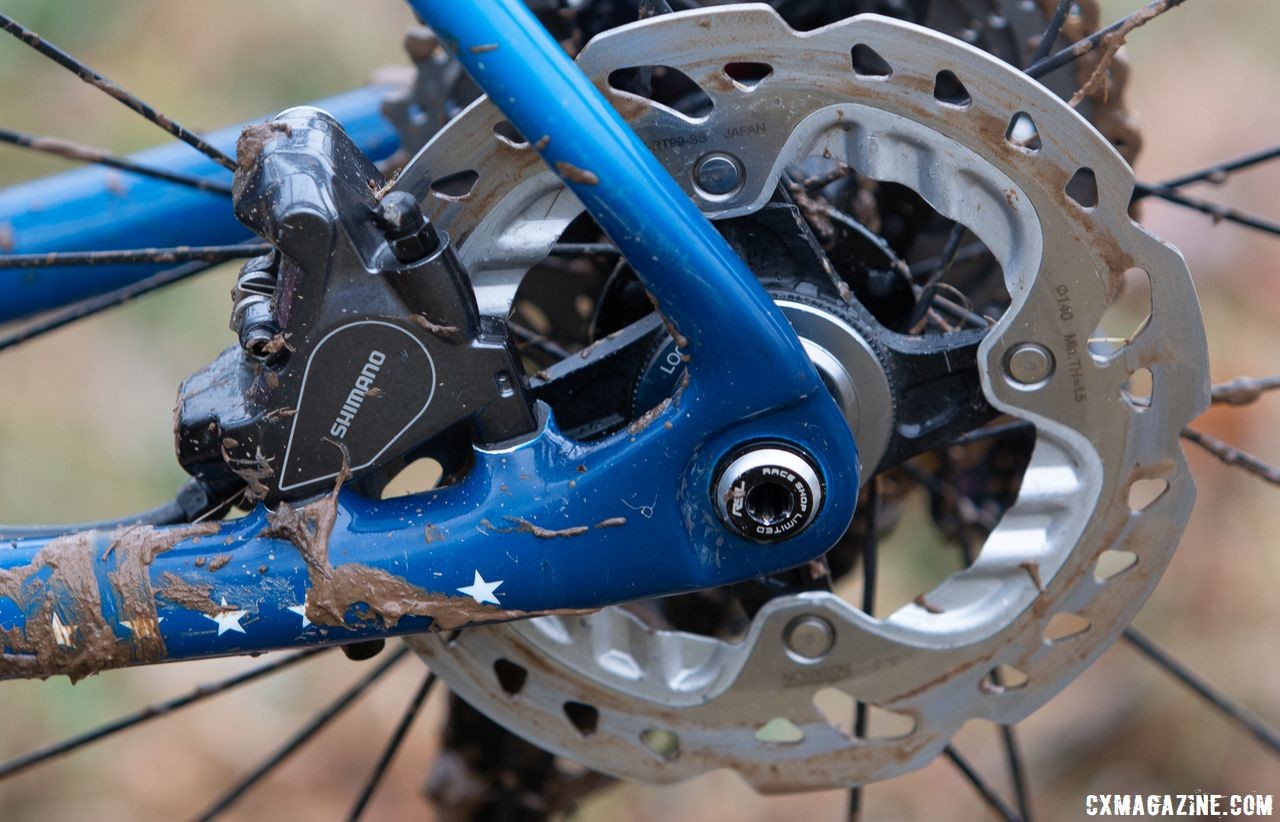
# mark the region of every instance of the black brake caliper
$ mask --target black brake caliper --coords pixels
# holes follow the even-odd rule
[[[396,192],[380,197],[386,181],[332,117],[318,109],[292,109],[271,122],[246,129],[237,146],[240,162],[234,189],[236,217],[277,248],[276,253],[246,263],[234,290],[231,326],[241,341],[182,384],[176,417],[178,459],[188,472],[212,485],[229,489],[246,483],[253,498],[297,497],[330,488],[345,464],[355,478],[441,433],[467,422],[471,440],[492,443],[526,434],[536,425],[503,320],[479,315],[469,280],[448,242],[424,217],[412,195]]]

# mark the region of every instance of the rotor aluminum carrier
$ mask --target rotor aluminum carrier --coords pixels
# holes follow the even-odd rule
[[[1016,502],[991,533],[974,564],[884,619],[872,618],[831,593],[778,596],[757,614],[744,638],[734,643],[650,627],[620,607],[578,617],[550,617],[413,638],[413,647],[452,689],[503,726],[559,754],[617,776],[666,783],[727,766],[762,791],[808,790],[872,782],[921,767],[972,717],[1015,723],[1057,693],[1107,647],[1143,605],[1170,559],[1194,501],[1194,486],[1179,445],[1179,431],[1208,405],[1207,352],[1196,295],[1183,258],[1128,217],[1135,176],[1120,156],[1088,122],[1040,84],[983,52],[921,27],[866,14],[812,32],[796,33],[766,6],[749,5],[664,15],[601,34],[583,50],[578,61],[710,218],[747,214],[767,202],[785,166],[811,156],[839,158],[866,177],[911,186],[943,215],[962,222],[984,241],[1001,265],[1012,303],[978,351],[983,389],[995,408],[1036,425],[1036,444]],[[418,191],[431,218],[458,239],[484,312],[506,315],[522,275],[541,259],[581,206],[527,145],[498,134],[503,115],[482,99],[453,121],[406,168],[399,185]],[[712,112],[697,120],[607,85],[611,70],[636,65],[671,65],[692,78],[715,103]],[[1152,315],[1132,338],[1088,344],[1131,269],[1145,270],[1151,282]],[[693,164],[710,150],[732,153],[743,165],[744,184],[731,195],[705,198],[692,187]],[[907,728],[894,736],[854,735],[847,716],[833,716],[832,694],[904,716]],[[1029,342],[1050,353],[1053,369],[1048,378],[1027,386],[1005,375],[1009,354]],[[468,194],[449,197],[428,189],[426,171],[478,174]],[[768,64],[772,73],[753,86],[733,81],[724,66],[743,61]],[[1133,552],[1133,565],[1104,580],[1094,574],[1108,551]],[[1021,114],[1033,119],[1041,143],[1035,151],[1008,138]],[[1066,188],[1082,169],[1096,181],[1097,203],[1075,201]],[[953,72],[970,100],[938,99],[935,89],[940,71]],[[1155,481],[1164,491],[1139,511],[1130,506],[1130,490],[1139,481]],[[874,49],[887,70],[859,73],[850,59],[853,47]],[[1149,400],[1125,387],[1140,368],[1153,376]],[[1086,627],[1067,637],[1045,632],[1065,614]],[[807,631],[802,653],[786,641],[801,623]],[[995,676],[1002,665],[1022,673],[1025,683]],[[651,500],[623,499],[641,517]]]

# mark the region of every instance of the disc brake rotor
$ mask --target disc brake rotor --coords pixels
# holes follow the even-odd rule
[[[766,6],[737,6],[658,17],[602,34],[583,51],[578,62],[710,218],[749,214],[769,200],[786,166],[814,156],[844,160],[865,177],[912,187],[944,216],[962,222],[987,245],[1003,270],[1011,304],[978,351],[983,390],[993,407],[1035,425],[1037,442],[1018,495],[969,567],[884,619],[874,619],[830,593],[812,592],[771,599],[736,643],[650,627],[620,607],[581,617],[553,617],[416,638],[413,646],[456,692],[502,725],[548,749],[619,776],[662,783],[729,766],[762,791],[810,789],[874,782],[926,764],[968,718],[1016,722],[1055,694],[1110,644],[1141,607],[1171,557],[1193,501],[1194,487],[1178,443],[1178,433],[1208,402],[1206,346],[1194,290],[1181,255],[1129,219],[1134,173],[1093,127],[1052,93],[1006,64],[965,44],[909,24],[869,15],[797,34]],[[496,108],[482,99],[444,129],[404,171],[401,182],[417,189],[431,218],[457,238],[485,312],[506,314],[521,279],[583,208],[526,144],[510,137]],[[691,77],[714,102],[710,113],[695,119],[607,85],[612,70],[637,65],[671,66]],[[1096,340],[1096,330],[1126,275],[1137,268],[1150,278],[1152,311],[1138,332],[1124,340]],[[739,188],[722,195],[697,190],[692,169],[709,151],[730,155],[742,170]],[[851,722],[857,701],[900,722],[857,735]],[[758,83],[735,82],[724,69],[745,61],[766,65],[770,73]],[[429,189],[426,168],[446,179],[475,179],[464,195]],[[1162,489],[1148,505],[1130,504],[1131,488],[1153,484]],[[1133,559],[1126,571],[1103,579],[1111,551]],[[1148,398],[1129,380],[1143,368],[1152,377]],[[622,499],[641,517],[652,500]]]

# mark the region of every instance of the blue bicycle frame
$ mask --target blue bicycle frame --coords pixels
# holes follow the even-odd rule
[[[534,437],[501,450],[476,449],[474,466],[460,483],[415,496],[373,501],[343,488],[298,508],[257,509],[241,519],[203,526],[144,527],[9,541],[0,556],[0,625],[6,641],[0,676],[86,675],[106,667],[340,642],[604,605],[722,585],[805,563],[824,552],[841,536],[852,516],[858,488],[857,451],[848,427],[784,318],[726,242],[519,0],[409,0],[519,131],[529,137],[631,263],[690,356],[686,386],[651,419],[591,444],[564,437],[550,414]],[[224,199],[144,180],[120,194],[96,171],[81,171],[0,193],[0,224],[10,223],[17,252],[234,242],[248,237]],[[718,464],[744,444],[763,440],[786,442],[814,457],[826,487],[825,502],[810,526],[790,539],[765,545],[740,538],[721,524],[710,489]],[[0,316],[11,318],[87,296],[154,273],[155,268],[130,267],[4,273]],[[375,159],[395,149],[394,135],[376,114],[377,89],[320,102],[342,121],[360,146]],[[141,156],[147,163],[204,175],[223,173],[209,161],[184,157],[185,147],[167,147]],[[235,132],[213,135],[214,145],[231,146]]]

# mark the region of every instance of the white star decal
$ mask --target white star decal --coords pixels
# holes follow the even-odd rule
[[[136,632],[139,630],[135,626],[133,620],[122,620],[118,623],[132,632]],[[151,620],[144,620],[140,626],[145,633],[153,633],[150,626]],[[157,617],[154,621],[154,625],[158,628],[159,623],[163,622],[166,617]]]
[[[74,647],[72,640],[72,636],[74,629],[74,625],[69,626],[62,623],[56,611],[52,616],[51,623],[55,640],[57,644],[69,647]]]
[[[302,621],[302,628],[308,628],[312,623],[306,615],[307,601],[307,597],[304,596],[304,601],[299,605],[289,607],[288,610],[300,616]]]
[[[486,582],[477,569],[474,573],[473,585],[457,588],[458,591],[473,598],[477,604],[490,603],[496,605],[501,604],[493,592],[503,583],[503,579],[492,582]]]
[[[219,613],[215,615],[203,615],[218,624],[218,637],[228,631],[233,631],[241,633],[247,633],[239,622],[248,612],[244,610],[236,610],[229,606],[224,596],[221,600]]]

